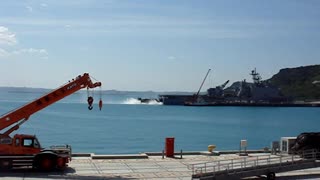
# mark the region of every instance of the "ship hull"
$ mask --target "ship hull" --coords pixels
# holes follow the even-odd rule
[[[318,103],[238,103],[232,102],[234,103],[186,103],[183,105],[188,106],[240,106],[257,107],[320,107],[320,104]]]
[[[183,105],[186,103],[184,102],[190,101],[194,98],[193,97],[192,95],[160,95],[159,97],[160,101],[164,104],[162,105]]]

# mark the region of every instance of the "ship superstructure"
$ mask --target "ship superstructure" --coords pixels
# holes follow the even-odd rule
[[[224,100],[229,101],[239,101],[247,103],[275,103],[288,102],[288,98],[282,95],[279,89],[266,81],[262,81],[262,79],[259,73],[258,74],[255,68],[254,70],[252,70],[250,74],[252,77],[253,83],[246,82],[246,80],[244,80],[240,82],[236,82],[232,84],[232,85],[224,90],[223,93]]]

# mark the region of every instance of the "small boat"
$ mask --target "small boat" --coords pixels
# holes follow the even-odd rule
[[[138,100],[142,103],[146,103],[146,104],[151,102],[155,102],[159,103],[161,101],[159,99],[155,99],[143,98],[138,98]]]

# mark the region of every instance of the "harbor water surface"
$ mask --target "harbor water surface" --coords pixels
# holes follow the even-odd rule
[[[87,108],[85,91],[73,95],[36,113],[14,133],[36,134],[43,147],[60,144],[71,144],[74,153],[118,154],[125,154],[145,152],[161,152],[165,147],[165,137],[175,137],[175,151],[205,151],[210,144],[216,145],[218,150],[238,150],[240,141],[245,138],[248,142],[248,149],[261,149],[269,146],[272,141],[279,141],[280,137],[289,136],[296,136],[303,132],[320,131],[320,108],[284,107],[202,107],[168,106],[156,104],[140,104],[134,100],[134,96],[129,94],[113,95],[103,95],[104,105],[100,112],[97,104],[91,112]],[[44,93],[27,93],[2,91],[0,95],[0,114],[3,114],[41,96]],[[98,102],[99,96],[97,96],[94,103]]]

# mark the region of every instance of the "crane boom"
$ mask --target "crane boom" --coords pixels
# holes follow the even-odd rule
[[[225,88],[225,87],[229,82],[229,81],[228,79],[225,83],[220,86],[221,89]]]
[[[18,129],[23,122],[27,121],[30,116],[36,112],[41,110],[54,103],[70,95],[83,88],[90,88],[101,87],[101,82],[97,82],[93,83],[88,73],[83,73],[85,74],[79,76],[58,88],[41,97],[37,99],[5,114],[0,117],[0,131],[11,126],[14,126],[2,134],[9,135],[13,131]],[[12,125],[15,124],[15,126]]]
[[[205,77],[201,84],[201,85],[196,95],[196,100],[198,98],[199,94],[204,83],[208,75],[211,70],[210,68],[208,71],[209,72],[207,72]]]
[[[197,101],[202,87],[207,78],[208,75],[211,70],[212,69],[209,69],[201,84],[199,89],[196,95],[195,96],[193,101],[195,101],[193,102]]]

